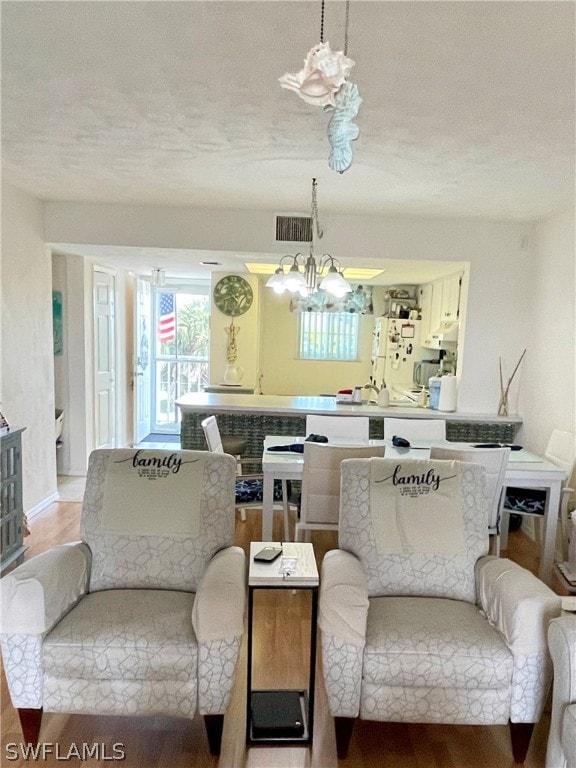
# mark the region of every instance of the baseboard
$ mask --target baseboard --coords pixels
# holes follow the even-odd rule
[[[55,492],[25,513],[28,520],[29,520],[35,516],[47,507],[54,502],[59,500],[59,492]]]

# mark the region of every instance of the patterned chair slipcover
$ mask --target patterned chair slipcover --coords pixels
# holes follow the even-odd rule
[[[560,613],[560,599],[531,573],[508,560],[488,556],[488,508],[483,492],[483,467],[458,461],[370,459],[342,462],[339,548],[326,554],[322,567],[319,608],[323,670],[331,714],[336,718],[338,756],[346,757],[354,717],[366,720],[458,724],[498,724],[510,722],[515,760],[523,760],[534,724],[541,714],[552,674],[546,639],[548,621]]]
[[[193,718],[197,709],[205,718],[211,753],[219,754],[224,713],[229,703],[244,624],[246,559],[243,550],[233,546],[235,510],[234,493],[236,462],[232,456],[196,451],[114,450],[96,450],[90,456],[81,521],[81,542],[58,546],[24,563],[1,580],[1,647],[12,703],[18,709],[26,741],[37,743],[42,711],[91,714],[179,716]]]
[[[552,657],[554,673],[551,719],[546,758],[546,768],[576,768],[576,615],[566,614],[550,623],[548,635],[550,652]]]

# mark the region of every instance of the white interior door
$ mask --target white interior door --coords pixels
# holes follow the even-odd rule
[[[141,442],[151,431],[151,390],[152,376],[151,351],[152,295],[150,282],[138,278],[137,283],[135,310],[135,330],[136,336],[134,345],[135,355],[133,370],[134,392],[134,419],[135,423],[134,436],[135,443]]]
[[[94,344],[95,368],[95,448],[116,448],[116,402],[115,379],[115,317],[114,312],[115,290],[115,277],[112,273],[94,270]]]

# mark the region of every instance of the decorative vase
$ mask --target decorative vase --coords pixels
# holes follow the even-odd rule
[[[228,363],[224,372],[223,378],[224,384],[231,385],[236,385],[241,383],[242,378],[244,374],[244,369],[239,365],[235,363]]]

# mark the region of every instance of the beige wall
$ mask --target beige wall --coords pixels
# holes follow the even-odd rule
[[[360,359],[356,362],[331,362],[302,360],[297,357],[298,342],[299,314],[289,310],[290,298],[285,295],[277,295],[270,289],[262,289],[262,320],[261,339],[262,393],[267,394],[294,395],[317,395],[327,393],[335,393],[342,388],[348,388],[366,383],[370,374],[372,336],[374,315],[364,315],[360,317],[361,326]]]
[[[227,355],[228,335],[226,331],[232,322],[236,329],[237,363],[244,371],[241,382],[244,386],[256,387],[258,383],[258,373],[260,364],[258,343],[260,322],[259,314],[260,298],[260,283],[255,275],[241,275],[251,285],[253,292],[253,302],[251,308],[243,314],[237,317],[226,316],[211,302],[210,343],[210,384],[221,384],[224,380],[224,373],[227,363]],[[211,286],[212,292],[216,284],[221,278],[230,273],[212,273]]]

